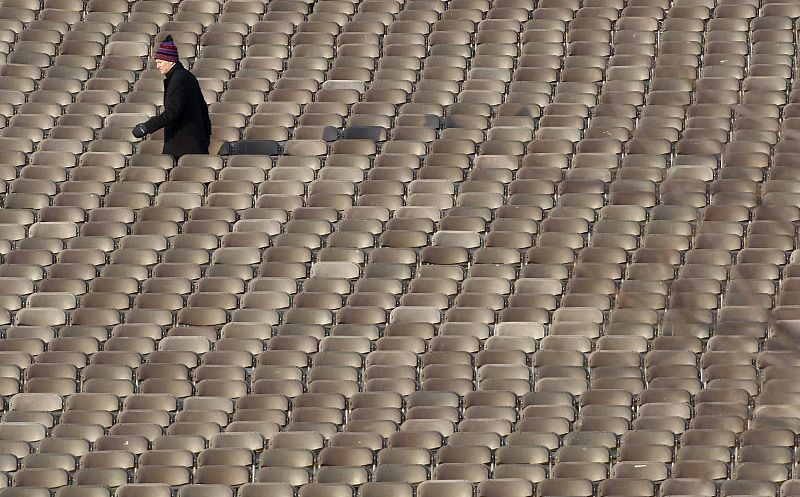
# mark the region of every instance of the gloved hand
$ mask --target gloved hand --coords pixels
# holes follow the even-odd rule
[[[141,124],[137,124],[132,130],[132,133],[135,138],[143,138],[147,133],[143,123],[139,123]]]

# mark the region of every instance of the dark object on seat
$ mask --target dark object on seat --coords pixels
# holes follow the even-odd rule
[[[387,140],[387,132],[385,128],[378,126],[355,125],[348,127],[343,130],[343,139],[358,139],[369,140],[377,142],[381,142]]]
[[[243,155],[281,155],[281,148],[278,142],[271,140],[238,140],[240,141],[229,142],[227,141],[222,144],[218,152],[218,156]]]

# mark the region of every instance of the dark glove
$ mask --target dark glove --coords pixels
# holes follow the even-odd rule
[[[145,128],[144,123],[139,123],[141,124],[137,124],[132,130],[132,133],[135,138],[143,138],[147,133]]]

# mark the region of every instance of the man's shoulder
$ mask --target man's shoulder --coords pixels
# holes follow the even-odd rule
[[[199,84],[194,74],[189,71],[186,67],[180,65],[178,73],[175,76],[179,76],[179,80],[184,84],[195,84],[195,85]]]
[[[191,77],[191,73],[182,65],[176,65],[175,67],[175,71],[174,76],[178,79],[186,79],[187,77]]]

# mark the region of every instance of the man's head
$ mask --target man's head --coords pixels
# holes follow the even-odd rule
[[[166,75],[174,66],[176,62],[171,62],[159,59],[156,59],[156,66],[159,71],[162,75]]]
[[[178,51],[176,46],[173,41],[171,36],[168,35],[159,45],[155,53],[156,64],[159,71],[162,75],[166,75],[179,60]]]

